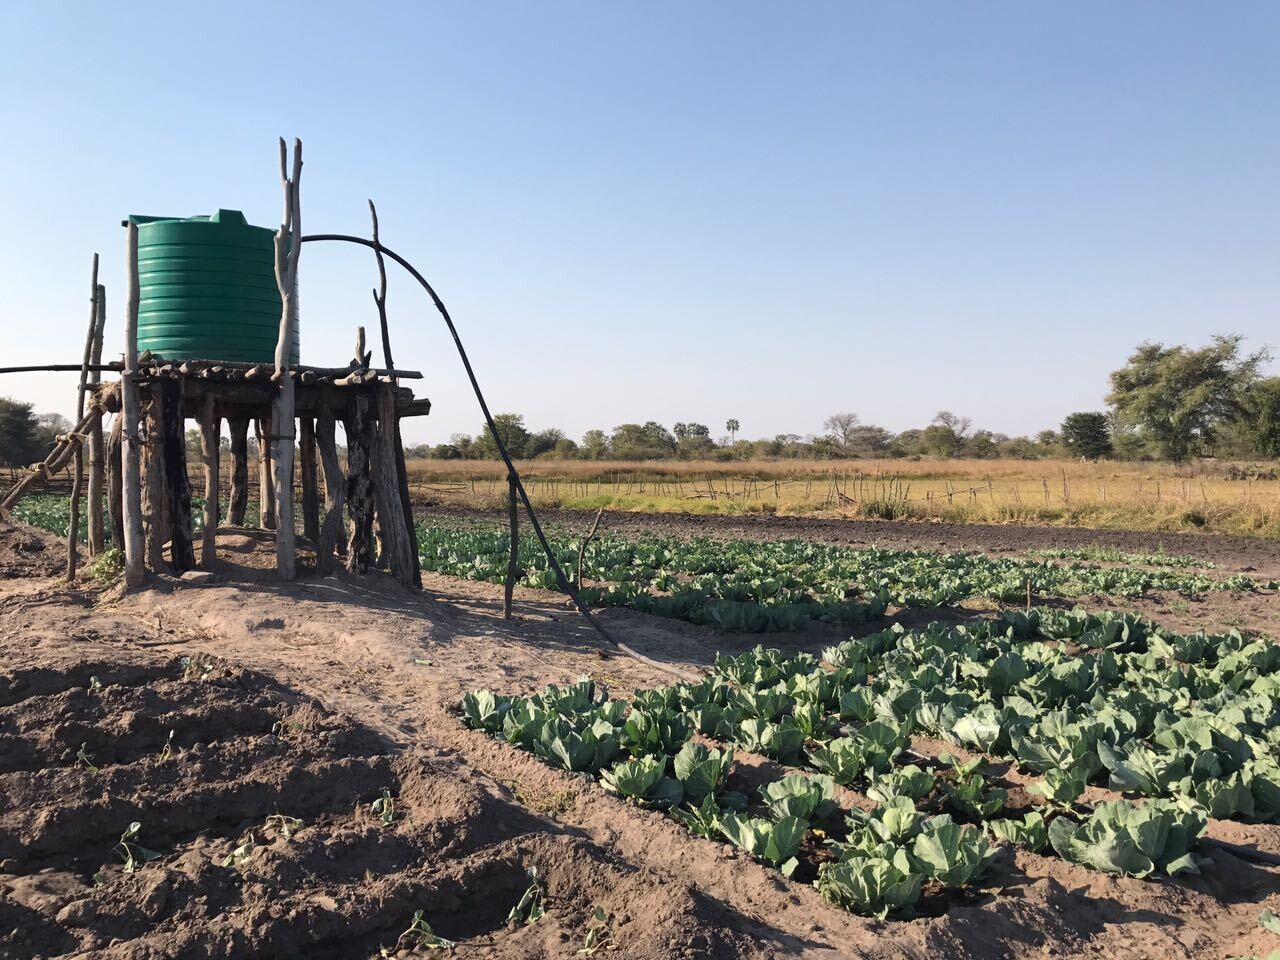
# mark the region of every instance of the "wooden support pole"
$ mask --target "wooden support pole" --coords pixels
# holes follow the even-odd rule
[[[272,432],[272,417],[255,419],[255,433],[258,450],[259,501],[260,517],[259,524],[262,529],[272,530],[276,529],[275,489],[272,474],[272,444],[270,439]]]
[[[420,589],[422,585],[418,540],[414,520],[402,439],[400,429],[399,417],[394,417],[394,448],[397,479],[405,524],[412,560],[412,582],[415,587]]]
[[[72,485],[70,496],[67,539],[66,576],[67,582],[73,582],[76,575],[78,559],[79,507],[83,484],[84,460],[81,440],[77,437],[74,442],[75,449],[73,454]]]
[[[135,378],[137,367],[137,336],[139,297],[139,286],[137,260],[138,240],[136,224],[129,223],[126,229],[126,259],[127,285],[126,329],[122,383],[122,513],[125,556],[125,579],[128,586],[139,586],[145,578],[142,519],[140,454],[141,450],[139,396]]]
[[[89,436],[88,509],[88,551],[91,556],[100,555],[105,545],[103,507],[105,465],[105,441],[102,417],[98,416],[91,424]],[[95,291],[95,308],[96,318],[94,339],[90,362],[90,383],[95,386],[101,382],[100,366],[105,324],[105,286],[98,284]]]
[[[341,539],[342,552],[346,552],[343,519],[346,481],[342,474],[336,449],[335,430],[336,424],[332,413],[328,408],[324,408],[317,419],[315,429],[315,440],[323,470],[325,485],[325,515],[317,541],[317,572],[322,575],[330,573],[334,568],[334,553]]]
[[[378,418],[373,461],[373,476],[375,483],[377,516],[387,565],[392,573],[404,587],[414,586],[413,562],[415,550],[411,547],[403,509],[395,463],[395,393],[392,385],[379,385],[377,392],[377,410]]]
[[[316,454],[315,421],[311,416],[299,417],[300,433],[299,453],[300,463],[301,502],[303,517],[303,535],[314,544],[318,541],[320,528],[319,497]]]
[[[123,507],[124,489],[122,471],[122,454],[124,413],[119,413],[113,419],[112,428],[106,443],[106,478],[108,519],[113,547],[123,551],[125,542],[125,532]]]
[[[275,355],[275,374],[279,390],[273,410],[274,476],[277,520],[276,537],[277,574],[286,581],[296,578],[296,566],[293,484],[295,402],[295,379],[288,374],[290,354],[297,326],[297,269],[301,246],[300,195],[299,187],[302,164],[302,148],[300,139],[295,139],[291,175],[288,168],[288,152],[283,137],[280,142],[280,170],[284,196],[284,207],[281,225],[274,238],[276,282],[283,302]]]
[[[389,328],[386,309],[387,277],[384,258],[380,244],[379,226],[376,208],[371,198],[369,204],[372,222],[372,233],[376,260],[379,276],[379,287],[373,290],[373,297],[379,314],[380,328],[383,348],[384,362],[387,369],[394,370],[389,334]]]
[[[183,408],[184,378],[161,381],[161,394],[163,406],[162,428],[164,471],[166,487],[165,495],[170,523],[171,564],[176,571],[183,572],[195,568],[191,496],[187,465],[185,427]]]
[[[78,543],[80,508],[80,499],[83,493],[84,471],[83,435],[75,435],[72,440],[74,448],[67,539],[66,577],[68,582],[73,582],[77,571],[79,547]],[[90,311],[89,322],[83,352],[82,365],[78,384],[76,422],[82,421],[85,411],[85,398],[89,381],[89,367],[91,363],[97,324],[97,303],[99,256],[95,253],[92,260]]]
[[[349,572],[366,574],[375,564],[373,529],[374,507],[370,459],[372,426],[369,416],[367,395],[361,393],[351,398],[345,419],[348,464],[346,502],[349,518],[348,551],[346,565]]]
[[[244,525],[248,496],[248,465],[247,438],[249,418],[245,416],[228,417],[228,427],[230,438],[230,452],[232,461],[228,515],[229,526],[239,527]]]
[[[201,448],[204,473],[204,498],[202,543],[200,561],[201,567],[206,570],[212,569],[216,561],[216,539],[220,513],[219,492],[219,456],[220,420],[214,413],[215,396],[211,393],[206,395],[201,420]]]
[[[163,413],[159,393],[159,383],[153,382],[149,387],[147,400],[143,410],[144,435],[143,454],[142,508],[146,533],[146,565],[153,572],[168,572],[168,565],[165,559],[163,547],[167,539],[167,525],[165,521],[163,461],[162,452],[162,423]]]
[[[510,539],[509,559],[504,588],[503,619],[511,620],[513,593],[518,571],[519,517],[517,502],[518,495],[515,475],[508,476],[508,494],[507,498]]]

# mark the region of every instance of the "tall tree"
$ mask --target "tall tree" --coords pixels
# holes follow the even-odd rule
[[[1269,356],[1265,349],[1242,357],[1240,335],[1215,336],[1211,345],[1195,350],[1182,346],[1167,347],[1157,343],[1142,343],[1124,366],[1110,375],[1112,389],[1107,398],[1124,422],[1135,427],[1156,456],[1180,463],[1211,445],[1216,429],[1246,413],[1245,393],[1258,380],[1260,368]]]
[[[1258,456],[1273,459],[1280,459],[1280,377],[1272,377],[1259,382],[1249,392],[1244,428]]]
[[[593,460],[603,459],[608,454],[608,437],[604,431],[597,429],[587,430],[583,437],[581,448],[586,459]]]
[[[1110,456],[1112,452],[1111,429],[1108,417],[1105,412],[1077,412],[1066,416],[1061,428],[1061,442],[1073,456],[1094,460]]]
[[[509,455],[513,458],[521,458],[527,455],[526,449],[530,435],[524,424],[523,415],[512,413],[500,413],[493,416],[494,425]],[[473,441],[473,454],[479,458],[486,459],[495,459],[499,457],[497,446],[486,423]]]
[[[725,428],[730,435],[730,442],[732,443],[736,442],[736,434],[740,428],[740,424],[737,419],[729,418],[726,423]]]
[[[831,415],[824,421],[823,426],[838,447],[842,450],[846,450],[851,444],[855,432],[861,423],[857,414],[850,412],[840,412]]]
[[[696,422],[676,423],[673,429],[677,442],[678,453],[684,458],[692,458],[708,453],[714,445],[708,426]]]
[[[654,421],[649,421],[642,425],[633,423],[620,425],[614,429],[610,442],[610,448],[614,457],[625,460],[658,459],[668,457],[676,451],[676,439],[666,428]]]
[[[0,463],[9,466],[26,466],[40,459],[48,452],[39,441],[37,420],[32,413],[32,405],[5,398],[0,398]]]

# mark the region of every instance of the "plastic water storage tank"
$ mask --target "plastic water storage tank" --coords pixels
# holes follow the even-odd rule
[[[138,266],[140,293],[137,348],[168,360],[198,359],[263,363],[273,363],[282,306],[274,271],[274,230],[249,225],[240,211],[219,209],[214,215],[185,218],[130,216],[128,221],[138,226]],[[299,348],[296,330],[289,362],[298,363]]]

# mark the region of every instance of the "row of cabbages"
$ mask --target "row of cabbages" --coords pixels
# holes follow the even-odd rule
[[[957,627],[934,624],[915,632],[896,628],[826,649],[822,659],[759,648],[739,656],[721,656],[704,681],[635,692],[632,701],[612,700],[587,679],[529,697],[501,697],[484,690],[466,696],[462,710],[469,726],[490,731],[562,768],[596,774],[606,789],[639,804],[666,810],[700,836],[725,839],[790,875],[804,858],[817,866],[816,885],[825,897],[862,913],[908,910],[927,883],[951,887],[975,882],[992,859],[994,839],[1057,855],[1096,869],[1134,876],[1196,872],[1203,861],[1195,847],[1211,815],[1268,819],[1280,812],[1275,685],[1280,653],[1270,642],[1232,634],[1178,636],[1136,618],[1035,611]],[[927,759],[908,750],[913,734],[945,739],[969,751],[1006,757],[1026,773],[1040,775],[1030,789],[1044,797],[1034,810],[1007,810],[1008,792],[986,776],[984,757]],[[767,784],[751,797],[727,789],[737,748],[818,772],[793,774]],[[1141,798],[1082,805],[1078,798],[1089,781]],[[877,806],[847,811],[838,801],[841,786],[857,789]]]
[[[1024,596],[1029,581],[1040,595],[1071,596],[1089,594],[1135,597],[1154,590],[1197,594],[1222,589],[1251,590],[1276,586],[1244,576],[1216,578],[1185,570],[1148,569],[963,553],[945,554],[909,550],[859,549],[797,541],[721,541],[654,538],[635,541],[607,537],[592,541],[583,552],[583,599],[595,606],[621,606],[736,632],[788,631],[815,619],[849,624],[881,618],[890,606],[946,606],[977,595],[1012,602]],[[418,531],[422,569],[470,579],[503,582],[508,567],[509,541],[507,533],[422,526]],[[520,541],[517,562],[525,585],[548,589],[560,587],[540,544],[532,537]],[[580,542],[572,538],[553,538],[551,547],[564,571],[576,571]]]

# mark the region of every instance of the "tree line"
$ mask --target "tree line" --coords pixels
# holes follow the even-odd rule
[[[1271,354],[1265,349],[1245,355],[1240,336],[1223,335],[1202,348],[1143,343],[1111,377],[1105,410],[1072,412],[1056,429],[1043,430],[1033,437],[1008,435],[974,426],[970,418],[941,410],[926,427],[895,432],[864,422],[853,412],[838,412],[825,419],[821,434],[783,434],[756,440],[739,439],[740,421],[729,418],[719,439],[705,423],[679,422],[669,428],[654,421],[621,424],[608,431],[593,428],[576,441],[557,428],[530,431],[520,413],[500,413],[493,420],[509,453],[518,459],[661,460],[912,458],[1038,459],[1051,457],[1184,460],[1207,456],[1241,459],[1280,459],[1280,377],[1264,377],[1261,372]],[[456,434],[446,443],[407,448],[409,457],[440,459],[498,459],[498,450],[486,426],[475,436]]]
[[[493,418],[509,454],[519,459],[648,460],[676,459],[699,460],[897,458],[1039,458],[1055,457],[1184,460],[1207,455],[1233,459],[1280,459],[1280,377],[1261,375],[1269,351],[1243,353],[1241,336],[1217,336],[1203,348],[1143,343],[1111,377],[1105,410],[1072,412],[1058,428],[1015,437],[973,426],[971,419],[942,410],[924,427],[895,432],[864,422],[853,412],[834,413],[825,420],[821,434],[783,434],[756,440],[740,439],[741,422],[728,418],[719,437],[703,422],[677,422],[670,428],[653,421],[620,424],[609,431],[593,428],[576,441],[557,428],[530,431],[520,413],[501,413]],[[0,397],[0,465],[24,465],[40,460],[71,425],[61,414],[35,414],[32,405]],[[437,459],[499,459],[497,447],[486,426],[475,437],[456,433],[447,443],[406,447],[407,457]]]

